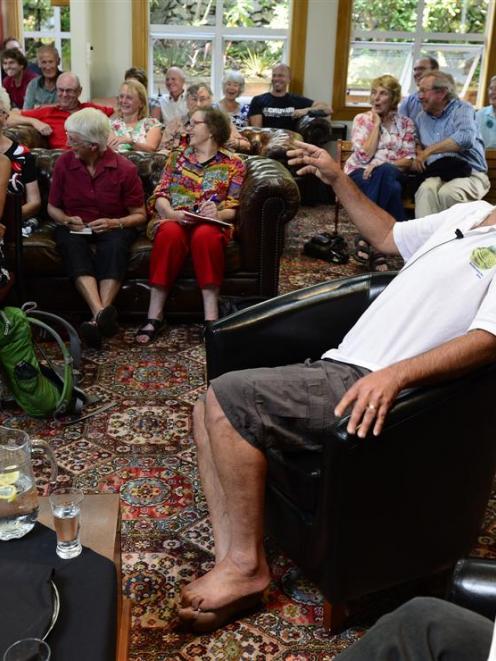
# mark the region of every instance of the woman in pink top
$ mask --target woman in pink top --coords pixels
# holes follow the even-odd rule
[[[401,85],[392,75],[384,75],[372,81],[371,96],[371,110],[356,116],[353,123],[352,133],[353,153],[346,162],[344,170],[364,193],[379,206],[387,211],[398,221],[407,220],[401,199],[405,172],[409,171],[414,158],[416,141],[415,126],[412,120],[397,113],[397,107],[401,97]],[[368,264],[373,271],[385,271],[388,267],[384,256],[373,252],[363,238],[357,237],[355,258],[361,263]]]

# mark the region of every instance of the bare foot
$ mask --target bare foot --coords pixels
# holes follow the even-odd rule
[[[196,632],[201,633],[212,632],[260,605],[262,600],[263,592],[262,592],[240,598],[225,606],[209,611],[205,611],[200,609],[196,610],[191,607],[183,608],[179,610],[179,617],[182,624]]]
[[[209,572],[191,583],[182,590],[180,601],[181,608],[178,615],[183,621],[192,620],[192,611],[214,613],[222,611],[223,616],[227,615],[228,619],[239,610],[252,606],[260,599],[263,592],[270,583],[270,572],[264,557],[261,566],[250,570],[243,569],[233,562],[231,558],[227,557]]]

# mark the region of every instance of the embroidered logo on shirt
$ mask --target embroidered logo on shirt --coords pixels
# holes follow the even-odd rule
[[[486,247],[478,247],[473,250],[470,256],[470,264],[476,271],[479,278],[483,277],[483,271],[487,271],[495,267],[496,267],[496,245]]]

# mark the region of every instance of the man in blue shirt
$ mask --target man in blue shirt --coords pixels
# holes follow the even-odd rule
[[[457,203],[482,199],[490,189],[484,146],[475,119],[475,110],[471,105],[457,98],[453,78],[448,74],[438,71],[432,71],[421,78],[418,92],[422,110],[416,118],[416,123],[420,145],[411,169],[426,176],[415,196],[415,216],[419,218],[445,210]]]
[[[418,96],[418,90],[403,99],[398,108],[398,113],[401,115],[407,116],[415,122],[417,115],[422,111],[422,106]],[[417,86],[418,86],[422,77],[431,71],[438,70],[439,66],[438,61],[434,58],[429,56],[419,58],[414,64],[413,71],[414,80]]]
[[[489,105],[484,107],[477,111],[476,115],[476,119],[485,148],[496,148],[496,76],[492,76],[490,80],[488,91]]]

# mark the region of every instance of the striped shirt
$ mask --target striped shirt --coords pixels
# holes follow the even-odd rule
[[[450,101],[444,109],[440,116],[436,117],[422,110],[416,118],[417,129],[420,141],[424,148],[449,138],[458,144],[461,149],[457,152],[448,152],[432,154],[427,160],[427,165],[445,156],[450,155],[466,160],[475,171],[482,172],[487,172],[487,166],[484,147],[479,130],[476,123],[474,108],[468,103],[456,98]]]

